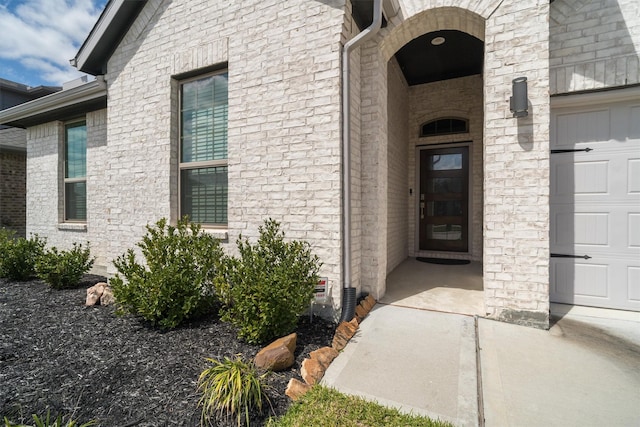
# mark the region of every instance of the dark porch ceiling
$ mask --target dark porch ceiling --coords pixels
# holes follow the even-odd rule
[[[481,74],[483,69],[484,45],[482,41],[466,33],[454,30],[443,30],[425,34],[409,42],[395,54],[397,60],[408,84],[415,85],[471,75]],[[360,29],[364,29],[371,24],[373,17],[373,0],[352,0],[353,16]],[[444,37],[444,43],[437,45],[432,44],[432,40],[437,37]]]
[[[443,30],[425,34],[411,41],[394,54],[407,81],[410,86],[472,75],[481,74],[483,69],[484,43],[480,40],[464,32],[453,30]],[[443,42],[438,45],[433,44],[434,40]]]

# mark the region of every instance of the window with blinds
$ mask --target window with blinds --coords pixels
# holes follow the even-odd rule
[[[227,170],[228,76],[226,71],[181,82],[180,90],[180,216],[188,215],[191,221],[212,226],[227,226],[227,210],[228,188]]]
[[[65,125],[64,181],[64,217],[65,221],[86,221],[87,216],[86,203],[86,141],[87,135],[85,122],[78,122]]]

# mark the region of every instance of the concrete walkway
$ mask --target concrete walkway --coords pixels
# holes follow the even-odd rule
[[[614,320],[567,313],[547,331],[513,325],[481,318],[378,304],[361,325],[359,331],[327,371],[322,383],[346,393],[360,395],[385,405],[451,422],[457,426],[603,426],[640,426],[640,313],[631,313],[627,319]]]

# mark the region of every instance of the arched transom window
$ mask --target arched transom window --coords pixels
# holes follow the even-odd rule
[[[448,118],[439,118],[422,124],[420,128],[420,137],[456,134],[461,133],[469,133],[469,124],[467,119],[450,117]]]

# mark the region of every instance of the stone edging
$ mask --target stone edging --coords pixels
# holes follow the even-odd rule
[[[332,343],[332,347],[323,347],[310,353],[310,357],[303,360],[301,368],[301,375],[304,381],[303,382],[293,378],[289,381],[285,394],[295,401],[304,395],[310,388],[321,380],[332,361],[337,357],[340,351],[344,349],[349,340],[354,336],[360,324],[376,304],[376,300],[370,295],[369,295],[357,305],[355,311],[356,315],[350,322],[342,322],[337,326]]]

